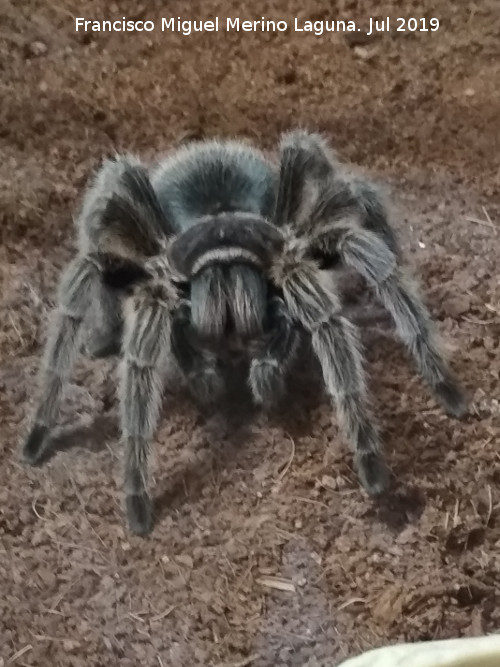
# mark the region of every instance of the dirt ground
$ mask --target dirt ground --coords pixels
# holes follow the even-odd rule
[[[325,666],[384,643],[481,634],[500,630],[500,423],[499,384],[500,290],[498,280],[500,241],[500,25],[497,0],[462,3],[441,0],[401,3],[321,0],[257,2],[243,10],[234,0],[151,2],[1,0],[0,5],[0,262],[1,266],[0,347],[0,665],[49,666]],[[234,424],[203,415],[181,391],[168,394],[156,443],[153,482],[157,519],[154,531],[146,540],[129,535],[124,524],[113,362],[79,362],[62,409],[57,455],[42,469],[21,465],[19,451],[34,397],[39,356],[59,270],[70,255],[74,238],[71,218],[85,181],[104,155],[126,149],[150,158],[186,140],[219,135],[245,137],[271,149],[281,131],[297,125],[323,131],[341,154],[390,187],[394,204],[393,218],[410,263],[417,268],[429,305],[449,346],[455,370],[471,396],[470,414],[460,423],[445,416],[422,385],[398,343],[376,331],[364,331],[374,407],[382,428],[388,462],[399,481],[389,501],[375,505],[359,487],[346,445],[338,435],[334,412],[313,380],[297,371],[286,410]],[[439,17],[438,33],[387,33],[360,45],[340,34],[269,33],[139,34],[76,34],[73,18],[184,16],[190,18],[238,16],[292,18]]]

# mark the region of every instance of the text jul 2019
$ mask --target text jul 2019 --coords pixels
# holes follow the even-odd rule
[[[158,28],[163,32],[177,32],[186,36],[198,32],[228,32],[232,31],[241,32],[286,32],[290,27],[294,32],[305,33],[313,33],[318,37],[327,32],[365,32],[368,36],[375,32],[388,32],[392,30],[403,31],[435,32],[439,27],[439,20],[435,18],[398,18],[392,19],[388,17],[377,19],[369,18],[368,23],[362,27],[358,26],[354,20],[305,20],[295,17],[293,21],[281,20],[274,20],[262,18],[257,20],[243,20],[239,18],[228,18],[222,19],[218,17],[202,20],[175,18],[163,18],[159,21],[147,20],[132,20],[125,17],[114,20],[91,20],[79,17],[75,21],[75,32],[152,32]]]

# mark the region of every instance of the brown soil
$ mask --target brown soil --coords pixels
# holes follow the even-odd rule
[[[232,0],[209,0],[204,3],[143,3],[121,0],[110,6],[102,0],[48,2],[5,0],[0,5],[0,193],[2,290],[0,344],[0,665],[60,666],[335,665],[345,656],[389,642],[471,635],[500,630],[500,432],[499,381],[500,291],[497,278],[500,246],[500,30],[498,0],[411,2],[403,12],[395,0],[379,3],[350,0],[265,1],[256,3],[255,17],[306,17],[438,16],[442,23],[438,33],[389,33],[364,45],[350,45],[342,35],[244,33],[76,35],[71,17],[239,16],[253,11]],[[19,449],[33,397],[38,359],[58,274],[74,243],[71,216],[84,183],[103,155],[126,149],[149,157],[192,137],[240,135],[272,148],[280,131],[299,125],[325,131],[342,156],[359,164],[390,185],[395,205],[394,219],[411,263],[417,266],[431,308],[452,351],[456,371],[473,398],[470,414],[462,423],[450,420],[438,409],[395,341],[374,332],[365,331],[374,404],[385,438],[387,457],[399,483],[389,503],[374,505],[360,489],[330,407],[314,384],[293,387],[289,409],[266,420],[257,414],[238,427],[205,418],[182,393],[167,396],[164,418],[155,445],[154,491],[158,521],[149,539],[135,538],[125,531],[112,363],[81,362],[72,380],[61,418],[60,450],[45,468],[29,469],[20,464]],[[287,590],[275,590],[272,576],[284,578]]]

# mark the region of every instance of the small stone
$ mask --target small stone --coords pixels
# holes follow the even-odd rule
[[[323,475],[322,479],[321,480],[321,485],[326,488],[332,489],[333,490],[337,490],[337,483],[335,479],[331,476],[327,475]]]
[[[193,567],[193,559],[187,554],[181,554],[176,557],[176,561],[190,569],[194,568]]]
[[[39,41],[35,41],[26,45],[26,55],[29,57],[39,57],[47,53],[48,48],[44,42]]]
[[[472,88],[467,88],[466,90],[465,88],[464,95],[467,97],[471,97],[475,95],[475,90]]]
[[[77,641],[72,639],[66,639],[68,638],[62,640],[62,642],[64,650],[69,652],[77,649],[81,646],[80,642]]]
[[[322,563],[322,556],[316,552],[312,552],[310,555],[312,559],[317,565],[321,565]]]
[[[376,54],[376,50],[372,49],[370,50],[362,46],[355,46],[354,51],[355,55],[362,60],[367,61],[373,59]]]
[[[21,509],[19,513],[19,519],[22,524],[29,524],[31,521],[31,513],[26,509]]]

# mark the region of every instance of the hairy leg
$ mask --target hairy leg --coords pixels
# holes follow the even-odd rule
[[[396,258],[390,249],[378,235],[370,231],[353,229],[345,232],[338,245],[338,249],[345,264],[354,268],[366,279],[393,318],[399,336],[414,359],[419,372],[448,413],[457,417],[463,416],[467,408],[467,401],[444,357],[429,313],[418,293],[416,286],[397,265]]]
[[[320,135],[301,131],[294,131],[283,135],[280,144],[280,164],[279,183],[273,220],[277,226],[293,225],[295,231],[298,235],[313,234],[318,226],[359,213],[359,206],[351,187],[345,179],[336,177],[342,171],[342,167],[335,154]]]
[[[314,264],[306,261],[291,263],[286,267],[287,261],[286,257],[281,267],[276,265],[274,274],[281,284],[286,304],[292,316],[299,321],[310,334],[314,351],[322,367],[324,381],[328,392],[336,404],[340,426],[346,438],[353,448],[358,472],[362,484],[371,495],[381,494],[388,487],[389,477],[380,449],[378,433],[367,406],[364,375],[359,341],[356,328],[341,315],[341,304],[333,286],[325,282]]]
[[[103,248],[106,253],[137,257],[144,251],[153,252],[159,248],[158,236],[164,232],[163,221],[155,203],[151,204],[152,197],[146,172],[136,160],[129,156],[117,156],[115,160],[107,160],[91,182],[84,197],[78,220],[80,254],[70,263],[61,280],[59,291],[59,306],[53,316],[42,365],[41,393],[32,428],[24,446],[23,453],[26,460],[34,464],[41,460],[50,430],[55,423],[65,383],[80,350],[101,354],[107,353],[115,347],[119,328],[110,292],[103,286],[102,255],[99,259],[99,267],[94,259]],[[104,327],[104,339],[99,340],[99,334],[91,333],[89,340],[85,341],[86,323],[92,332],[92,322],[100,309],[106,321]],[[107,302],[100,304],[101,298]]]
[[[376,495],[384,491],[388,483],[387,471],[380,453],[380,444],[378,434],[366,404],[364,380],[357,331],[344,317],[332,314],[329,319],[313,330],[312,335],[313,348],[321,364],[326,387],[336,404],[340,426],[349,442],[354,446],[356,468],[363,485],[370,494]]]
[[[374,184],[351,173],[338,159],[335,153],[321,135],[302,131],[294,131],[283,135],[280,144],[280,173],[274,220],[278,226],[291,223],[298,233],[306,231],[310,235],[321,234],[324,227],[347,218],[357,219],[364,227],[379,234],[395,254],[399,252],[395,233],[387,219],[380,189]]]
[[[266,406],[274,403],[284,394],[285,379],[286,373],[296,353],[300,339],[300,334],[297,327],[293,322],[282,299],[278,297],[273,297],[269,304],[268,321],[268,332],[265,336],[261,347],[250,363],[249,382],[254,400],[260,405]]]
[[[42,363],[40,396],[31,429],[23,447],[23,456],[26,461],[33,464],[37,463],[42,459],[48,438],[57,418],[64,386],[72,369],[79,350],[83,333],[83,324],[98,290],[99,272],[95,264],[86,257],[78,256],[70,263],[62,277],[59,290],[58,307],[52,316],[52,321]]]
[[[162,381],[161,372],[170,350],[170,307],[165,299],[154,298],[145,291],[127,301],[125,308],[125,330],[120,388],[121,422],[125,459],[124,481],[126,498],[126,508],[129,526],[133,533],[144,535],[151,530],[153,522],[152,506],[148,490],[148,463],[149,445],[155,431],[161,405],[162,391]]]

